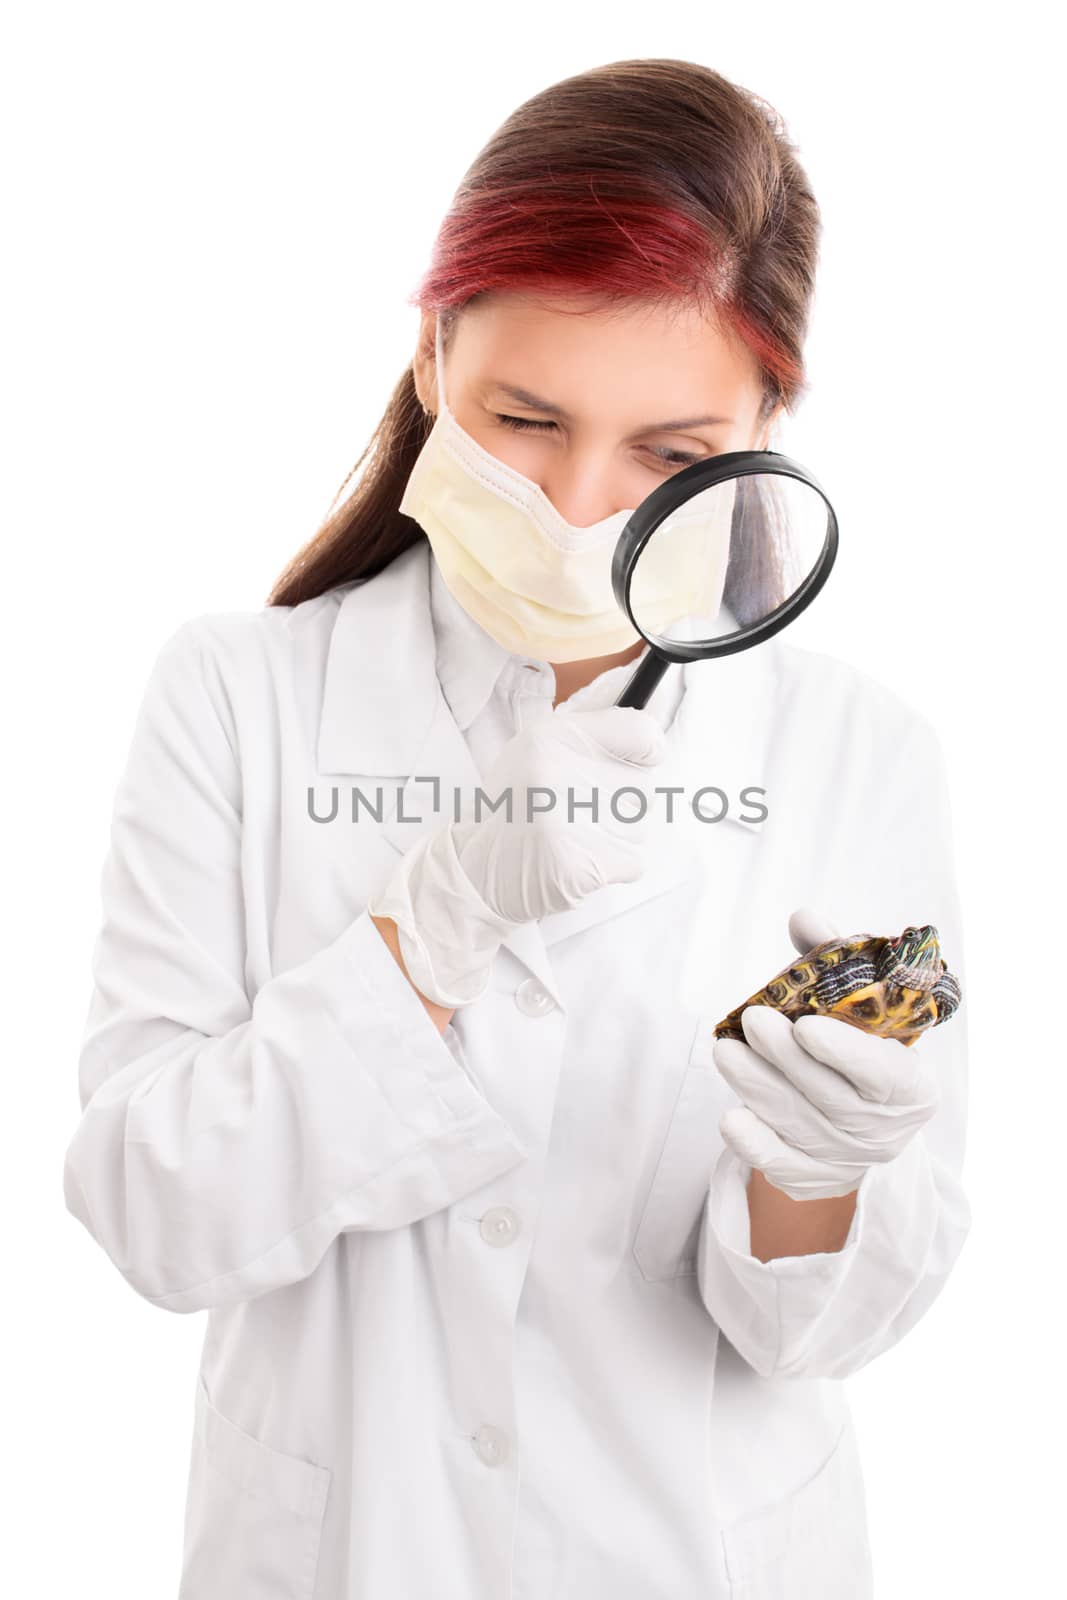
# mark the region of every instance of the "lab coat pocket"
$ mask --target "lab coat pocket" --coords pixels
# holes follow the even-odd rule
[[[867,1528],[866,1498],[852,1419],[848,1419],[824,1464],[790,1498],[749,1514],[721,1529],[731,1600],[869,1600],[873,1593],[873,1576]]]
[[[330,1469],[271,1448],[231,1423],[210,1401],[202,1373],[198,1376],[192,1453],[185,1513],[183,1567],[178,1600],[295,1600],[309,1600],[313,1593],[325,1507],[331,1476]]]
[[[718,1126],[723,1110],[736,1099],[712,1060],[711,1048],[714,1042],[712,1026],[703,1018],[693,1035],[688,1062],[671,1116],[651,1186],[633,1239],[633,1254],[644,1277],[651,1282],[695,1273],[701,1221],[714,1167],[724,1145]]]

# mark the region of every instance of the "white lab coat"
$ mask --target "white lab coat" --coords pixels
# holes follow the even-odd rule
[[[495,960],[489,991],[438,1033],[364,910],[403,852],[482,781],[435,676],[425,541],[377,575],[297,606],[194,617],[167,640],[150,675],[115,804],[79,1084],[82,1114],[66,1152],[65,1200],[137,1293],[170,1312],[209,1311],[196,1386],[180,1600],[860,1600],[872,1593],[865,1496],[843,1379],[902,1338],[940,1293],[970,1225],[963,1188],[966,1009],[920,1041],[943,1086],[939,1111],[894,1162],[868,1170],[843,1250],[762,1262],[749,1254],[744,1167],[723,1144],[717,1123],[735,1097],[712,1063],[712,1024],[789,960],[788,912],[808,903],[846,929],[888,934],[931,920],[966,987],[943,766],[933,726],[897,694],[843,662],[783,642],[685,669],[685,693],[670,736],[686,806],[643,878],[516,931]],[[726,792],[727,817],[699,823],[688,800],[706,784]],[[383,821],[349,810],[354,787],[373,803],[382,785]]]

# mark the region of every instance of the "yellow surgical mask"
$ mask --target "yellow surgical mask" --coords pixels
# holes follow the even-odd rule
[[[624,509],[588,527],[574,527],[559,514],[540,486],[483,448],[459,424],[445,401],[441,318],[436,329],[437,416],[410,474],[399,509],[424,529],[447,587],[468,613],[509,652],[551,662],[565,662],[621,652],[642,638],[616,602],[610,576],[614,549],[634,509]],[[710,546],[706,526],[700,526],[699,560],[687,560],[678,540],[684,533],[684,508],[675,518],[681,525],[654,536],[639,562],[643,580],[653,585],[656,612],[665,622],[691,614],[714,615],[722,591],[729,551],[729,516]],[[634,606],[644,623],[647,612]]]

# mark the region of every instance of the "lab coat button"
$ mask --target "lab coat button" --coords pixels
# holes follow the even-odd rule
[[[520,1222],[516,1213],[508,1206],[498,1206],[490,1209],[482,1217],[480,1223],[480,1231],[484,1240],[491,1245],[497,1247],[509,1245],[514,1241],[520,1229]]]
[[[535,978],[524,979],[515,992],[515,1001],[520,1011],[527,1016],[536,1017],[543,1016],[555,1009],[555,1001]]]
[[[507,1462],[509,1455],[509,1440],[503,1430],[488,1424],[483,1424],[472,1438],[472,1444],[476,1454],[487,1466],[498,1466]]]

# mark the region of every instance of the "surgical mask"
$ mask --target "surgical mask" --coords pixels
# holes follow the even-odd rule
[[[610,576],[614,548],[634,508],[621,510],[586,528],[573,526],[560,515],[540,486],[483,448],[458,424],[445,399],[441,318],[436,329],[437,417],[411,472],[399,508],[422,526],[449,591],[484,630],[511,653],[559,663],[622,652],[642,638],[616,602]],[[730,549],[728,515],[709,542],[706,513],[699,532],[699,560],[687,559],[677,540],[684,536],[685,506],[675,518],[681,526],[655,534],[639,565],[654,591],[656,612],[665,619],[716,614]],[[644,622],[648,613],[635,607]]]

